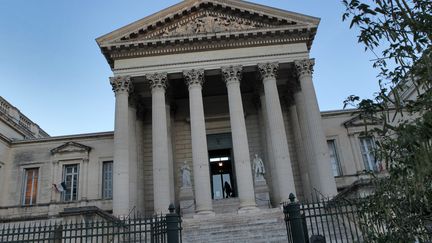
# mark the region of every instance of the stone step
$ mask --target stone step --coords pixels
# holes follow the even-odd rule
[[[280,209],[260,209],[259,211],[239,214],[237,212],[233,213],[227,213],[217,214],[213,216],[190,218],[185,218],[183,221],[183,230],[182,234],[183,238],[183,242],[253,242],[287,242],[287,236],[283,214]]]
[[[240,202],[238,198],[226,198],[228,199],[213,200],[213,209],[216,214],[235,213],[237,212],[240,204]]]

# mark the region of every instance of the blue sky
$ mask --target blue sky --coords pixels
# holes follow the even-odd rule
[[[160,0],[156,1],[144,0],[76,0],[72,1],[60,0],[0,0],[0,94],[51,135],[62,135],[106,131],[113,130],[114,118],[114,97],[108,79],[113,74],[94,40],[98,37],[178,2],[174,0]],[[310,56],[316,58],[314,81],[321,110],[341,109],[343,100],[350,94],[355,94],[369,98],[378,88],[376,77],[377,71],[371,68],[372,55],[364,52],[363,46],[357,44],[356,31],[348,29],[348,24],[341,21],[343,7],[340,0],[252,0],[254,2],[321,18],[321,23]]]

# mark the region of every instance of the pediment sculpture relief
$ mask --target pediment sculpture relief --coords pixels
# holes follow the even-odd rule
[[[167,37],[184,36],[200,34],[213,33],[225,32],[238,31],[248,30],[266,27],[270,27],[270,25],[246,19],[233,16],[224,15],[220,13],[206,11],[201,14],[197,17],[184,20],[180,21],[153,34],[148,36],[148,38],[157,37]]]

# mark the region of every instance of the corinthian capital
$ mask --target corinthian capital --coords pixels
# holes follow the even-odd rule
[[[222,67],[222,74],[223,78],[227,85],[230,83],[240,82],[240,81],[242,77],[242,71],[243,67],[239,65],[237,66],[230,66]]]
[[[202,86],[204,82],[204,70],[202,69],[194,69],[190,70],[185,70],[184,69],[183,74],[185,81],[189,88],[192,86],[197,85]]]
[[[130,76],[116,76],[114,77],[109,77],[111,86],[112,84],[112,89],[115,93],[122,92],[131,92],[133,87],[132,88],[132,83],[130,80]]]
[[[146,77],[148,81],[149,79],[151,89],[160,88],[166,89],[167,87],[167,73],[165,72],[161,72],[163,73],[159,73],[147,74]]]
[[[278,71],[279,63],[275,62],[271,63],[262,63],[258,64],[258,69],[262,79],[272,78],[274,79],[277,77],[278,73]]]
[[[313,59],[302,59],[304,60],[299,60],[294,62],[294,63],[298,76],[310,75],[310,76],[312,75],[314,70],[313,69],[315,62],[315,60]]]

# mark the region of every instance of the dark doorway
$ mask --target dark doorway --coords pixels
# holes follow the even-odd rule
[[[232,149],[220,149],[218,150],[213,150],[209,151],[210,175],[211,179],[212,197],[215,200],[233,197],[237,197],[236,189],[235,185],[233,165],[234,162],[232,158]]]

